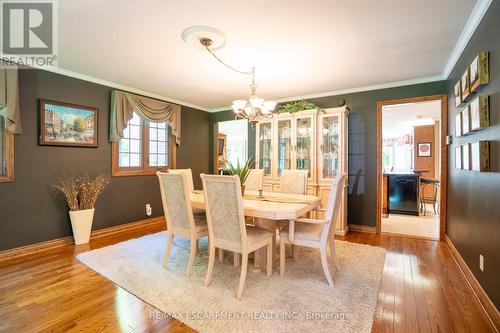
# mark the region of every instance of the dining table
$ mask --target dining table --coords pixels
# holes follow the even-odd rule
[[[243,208],[245,217],[252,217],[255,226],[271,231],[276,235],[276,230],[278,221],[283,221],[287,222],[302,217],[320,206],[320,199],[318,196],[310,195],[292,194],[275,192],[245,191],[243,197]],[[190,193],[190,199],[192,208],[205,209],[205,205],[204,194],[202,190],[196,190]],[[265,249],[255,251],[254,260],[255,270],[259,271],[261,266],[265,264]],[[276,237],[273,237],[273,247],[276,258]]]

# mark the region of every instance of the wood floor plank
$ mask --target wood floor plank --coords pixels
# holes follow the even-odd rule
[[[406,300],[405,285],[404,262],[404,255],[402,242],[402,238],[398,237],[394,237],[394,243],[395,247],[393,251],[396,257],[395,284],[394,295],[395,293],[394,308],[394,332],[397,333],[406,332],[406,315],[405,306]]]
[[[416,304],[415,287],[415,283],[412,272],[411,259],[411,254],[408,249],[407,238],[401,238],[402,248],[403,263],[404,277],[404,289],[405,323],[405,331],[409,333],[414,333],[418,332],[418,321]]]
[[[37,332],[41,331],[62,332],[193,332],[191,328],[180,322],[163,314],[151,306],[75,260],[77,254],[161,230],[159,228],[145,228],[99,238],[84,246],[65,245],[60,248],[20,259],[16,258],[0,264],[0,332]],[[381,236],[365,233],[352,232],[338,239],[385,248],[387,251],[372,332],[495,332],[494,327],[489,322],[453,259],[446,243],[388,235]]]

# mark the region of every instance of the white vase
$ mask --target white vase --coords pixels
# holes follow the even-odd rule
[[[69,211],[75,244],[78,245],[88,243],[90,238],[92,224],[94,212],[94,208],[91,209],[74,211]]]

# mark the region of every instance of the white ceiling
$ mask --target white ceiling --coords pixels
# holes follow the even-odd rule
[[[392,138],[404,136],[404,135],[413,133],[413,126],[431,125],[440,120],[441,108],[441,103],[440,99],[435,101],[430,101],[414,103],[410,103],[387,106],[382,107],[382,132],[383,138]]]
[[[264,0],[246,1],[224,0],[200,1],[189,0],[177,1],[153,0],[142,1],[124,0],[72,0],[59,2],[59,67],[71,71],[146,91],[207,109],[226,107],[232,100],[247,96],[249,81],[247,77],[231,72],[202,50],[192,48],[181,39],[181,32],[191,25],[205,25],[215,27],[226,34],[226,45],[216,53],[234,66],[244,69],[257,66],[258,95],[267,99],[285,99],[290,97],[393,82],[440,76],[476,4],[476,0],[401,0],[357,1]]]

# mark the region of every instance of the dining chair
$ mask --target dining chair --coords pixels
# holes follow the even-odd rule
[[[335,251],[334,238],[334,224],[340,212],[341,195],[344,184],[344,176],[337,176],[334,180],[332,184],[326,209],[317,209],[325,212],[325,219],[316,219],[302,218],[291,220],[288,225],[280,231],[280,275],[284,275],[285,271],[285,244],[288,243],[295,245],[320,249],[321,261],[324,272],[329,285],[333,287],[334,285],[328,265],[327,254],[327,247],[329,244],[330,253],[333,258],[334,267],[338,270],[339,266]]]
[[[279,192],[281,193],[298,194],[307,195],[308,176],[309,170],[288,170],[286,169],[281,171],[280,187]],[[278,230],[283,228],[288,225],[288,221],[280,220],[276,223]],[[296,261],[298,253],[292,244],[292,256]],[[276,236],[273,243],[276,244]]]
[[[245,223],[240,181],[238,176],[221,176],[201,174],[204,192],[207,220],[209,235],[209,260],[205,283],[206,287],[210,284],[215,261],[215,249],[217,248],[231,251],[242,254],[240,279],[237,294],[239,300],[242,296],[246,279],[249,253],[254,251],[263,247],[267,247],[267,276],[272,276],[272,232],[256,227],[247,227]]]
[[[300,194],[307,194],[308,178],[308,170],[282,170],[280,180],[280,186],[279,193]]]
[[[192,174],[192,170],[189,168],[185,169],[168,169],[167,171],[168,173],[177,174],[184,174],[187,176],[188,184],[188,189],[191,193],[192,192],[194,191],[194,187]]]
[[[244,183],[245,189],[245,190],[250,191],[258,191],[263,189],[263,184],[264,170],[262,169],[251,169]]]
[[[194,192],[194,187],[193,180],[192,171],[189,167],[188,169],[168,169],[167,171],[168,173],[177,174],[185,174],[187,178],[187,180],[189,192]],[[193,214],[196,215],[204,215],[206,210],[198,208],[193,208]]]
[[[186,273],[187,277],[191,276],[193,266],[197,248],[198,239],[208,236],[208,230],[205,215],[193,215],[189,191],[189,181],[185,173],[169,173],[157,172],[165,218],[167,226],[167,243],[164,256],[161,264],[167,269],[174,236],[179,236],[189,238],[191,242],[187,269]]]

